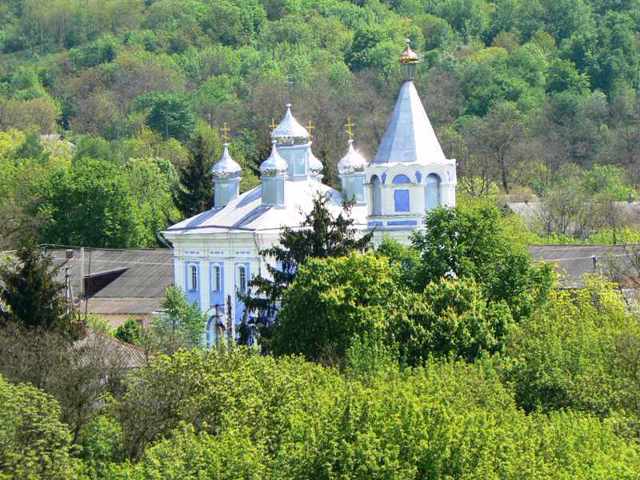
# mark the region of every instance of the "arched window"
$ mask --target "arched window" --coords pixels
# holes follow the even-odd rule
[[[400,175],[395,176],[392,183],[395,184],[409,184],[412,182],[411,181],[408,176],[407,176],[403,174],[398,174]]]
[[[241,265],[239,266],[238,267],[238,291],[244,294],[247,290],[247,270],[246,266],[242,265]]]
[[[212,292],[219,292],[222,290],[221,265],[213,265],[212,268],[211,284],[211,288]]]
[[[440,196],[440,185],[441,181],[439,176],[435,174],[431,174],[426,177],[425,183],[425,196],[426,210],[428,211],[438,207],[441,203]]]
[[[198,289],[198,269],[197,265],[190,265],[188,269],[188,290],[191,291],[197,291]]]
[[[376,174],[371,179],[371,194],[372,216],[381,215],[381,200],[381,184],[380,180]]]

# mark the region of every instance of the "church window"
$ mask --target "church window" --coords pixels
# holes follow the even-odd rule
[[[371,195],[372,215],[381,215],[381,199],[381,185],[380,180],[375,174],[371,179]]]
[[[425,198],[426,210],[428,211],[438,207],[441,203],[440,198],[441,195],[440,190],[440,185],[441,181],[439,176],[435,174],[431,174],[426,177],[425,183]]]
[[[219,265],[213,265],[212,270],[212,280],[211,278],[212,286],[212,291],[217,292],[221,291],[221,266]]]
[[[189,275],[188,276],[188,290],[191,291],[197,291],[198,289],[198,269],[196,265],[190,265],[188,271]]]
[[[247,267],[241,264],[238,268],[238,291],[244,294],[247,290]]]
[[[408,176],[407,176],[403,174],[398,174],[400,175],[395,176],[392,183],[395,184],[409,184],[412,182],[411,181]]]
[[[403,189],[398,189],[394,191],[394,202],[395,212],[410,212],[410,194],[409,190]]]
[[[296,176],[301,176],[306,174],[306,171],[305,158],[301,156],[296,156],[293,162],[293,175]]]

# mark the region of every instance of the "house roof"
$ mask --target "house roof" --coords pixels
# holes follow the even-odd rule
[[[329,199],[328,207],[331,212],[337,215],[342,211],[342,205],[343,201],[340,192],[314,179],[303,180],[284,180],[286,205],[282,208],[267,205],[263,205],[261,197],[261,185],[244,193],[222,208],[215,208],[185,220],[169,228],[165,233],[169,239],[179,235],[199,234],[233,230],[260,231],[277,231],[284,227],[298,227],[303,221],[306,215],[312,208],[314,198],[317,193],[327,195]],[[367,207],[355,205],[351,210],[351,215],[357,225],[366,225]]]
[[[629,249],[624,246],[586,245],[543,245],[528,247],[534,259],[551,263],[556,266],[556,270],[560,275],[560,284],[566,288],[579,288],[585,285],[583,279],[585,274],[601,274],[617,280],[626,285],[637,288],[640,283],[639,272],[635,271]]]
[[[84,273],[87,291],[91,296],[89,301],[88,310],[93,313],[114,314],[139,314],[150,313],[158,309],[163,298],[167,287],[173,284],[173,251],[168,249],[137,250],[131,249],[125,250],[85,248],[83,261],[82,249],[76,248],[70,250],[55,248],[47,250],[56,265],[62,267],[59,272],[59,280],[64,281],[65,268],[68,267],[73,293],[76,298],[80,295],[82,272]],[[67,251],[73,252],[72,258],[67,258]]]
[[[401,88],[392,114],[372,164],[405,163],[429,164],[447,161],[445,156],[413,82],[409,80],[404,82]]]

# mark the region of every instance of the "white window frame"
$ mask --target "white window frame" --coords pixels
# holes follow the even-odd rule
[[[198,290],[199,277],[198,276],[198,266],[195,264],[189,264],[187,274],[187,281],[188,291],[193,292]]]
[[[237,266],[237,272],[238,277],[237,282],[237,288],[240,293],[246,293],[248,288],[248,278],[247,265],[242,264]]]
[[[211,291],[217,293],[221,291],[222,287],[222,268],[220,264],[213,264],[211,268]]]

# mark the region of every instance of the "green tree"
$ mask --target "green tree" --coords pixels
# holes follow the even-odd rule
[[[72,456],[71,436],[67,428],[60,420],[60,407],[53,398],[34,387],[29,385],[11,385],[0,375],[0,401],[2,405],[0,412],[0,466],[0,479],[64,480],[78,478],[79,468],[78,462]]]
[[[190,138],[194,131],[195,127],[195,119],[188,101],[184,98],[175,94],[162,94],[154,97],[151,101],[150,111],[147,120],[148,126],[159,133],[166,139],[172,137],[184,142]]]
[[[189,145],[189,160],[186,165],[179,169],[179,185],[174,195],[176,205],[184,217],[190,217],[203,212],[211,208],[213,204],[213,179],[211,171],[214,161],[212,148],[210,143],[203,133],[198,133]]]
[[[175,287],[168,287],[165,293],[165,298],[162,304],[162,313],[152,321],[148,331],[142,335],[142,344],[153,351],[160,351],[166,353],[172,353],[182,348],[190,349],[202,346],[207,318],[200,310],[197,304],[191,304],[180,289]]]
[[[310,360],[332,363],[340,362],[356,336],[369,335],[372,339],[381,340],[388,334],[389,323],[393,322],[395,310],[400,310],[398,290],[387,259],[370,254],[365,255],[352,253],[348,256],[336,258],[311,258],[301,265],[292,284],[285,290],[282,300],[282,308],[278,315],[278,323],[274,330],[272,347],[274,354],[302,354]]]
[[[39,188],[40,198],[36,205],[36,210],[47,220],[41,229],[40,235],[43,241],[56,244],[119,248],[145,245],[142,240],[144,233],[139,212],[135,205],[126,175],[112,162],[82,158],[77,161],[72,169],[59,169],[52,171]]]
[[[261,318],[268,319],[272,318],[284,293],[295,277],[299,268],[310,258],[321,258],[345,256],[354,251],[361,251],[367,248],[372,237],[371,233],[360,236],[354,226],[354,222],[350,215],[350,204],[345,204],[343,210],[336,217],[327,209],[328,198],[318,194],[313,200],[313,206],[299,228],[286,228],[281,232],[279,244],[261,252],[261,255],[269,259],[266,268],[266,275],[255,276],[250,285],[254,293],[245,300],[248,311],[256,311]]]
[[[136,345],[140,344],[143,336],[142,328],[139,322],[135,319],[129,318],[121,325],[116,328],[114,335],[115,337],[122,341]]]
[[[400,353],[404,361],[412,365],[419,364],[431,356],[451,356],[473,362],[483,355],[504,351],[506,340],[513,325],[513,320],[508,306],[503,302],[496,303],[485,300],[482,290],[473,279],[462,279],[454,280],[442,280],[430,283],[425,289],[420,300],[412,309],[409,315],[392,324],[396,340],[400,346]]]
[[[476,208],[472,207],[449,209],[439,208],[427,214],[424,230],[415,233],[412,240],[413,246],[420,252],[421,263],[417,276],[417,284],[423,288],[430,283],[445,278],[472,278],[480,285],[487,300],[491,302],[504,302],[508,305],[514,320],[518,321],[529,316],[538,307],[544,304],[552,285],[553,274],[550,266],[534,264],[525,248],[512,242],[506,233],[500,211],[495,207],[485,205]]]
[[[27,328],[55,329],[70,333],[72,316],[68,310],[70,308],[64,297],[64,285],[57,280],[58,268],[53,265],[52,259],[48,256],[36,245],[32,243],[27,243],[19,248],[15,258],[0,266],[0,318],[4,323],[12,322]]]

